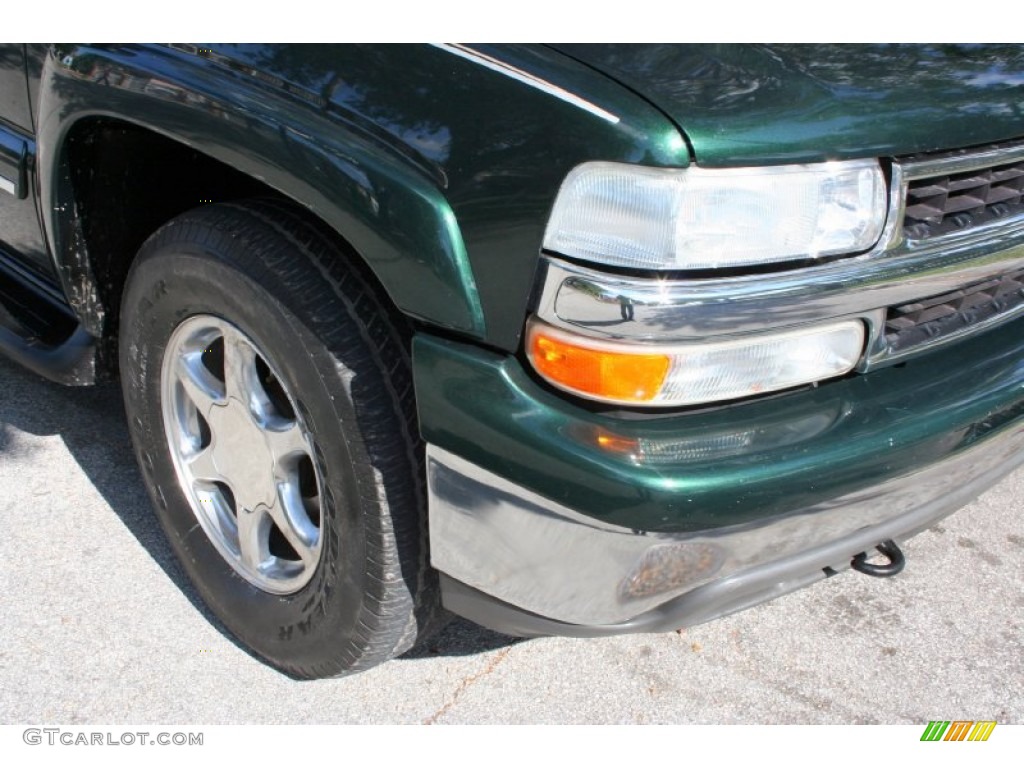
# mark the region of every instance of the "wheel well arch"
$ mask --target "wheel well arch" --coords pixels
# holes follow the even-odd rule
[[[89,302],[82,295],[69,297],[81,315],[85,311],[94,333],[99,330],[105,339],[115,338],[121,293],[131,262],[145,240],[163,224],[181,213],[209,202],[278,194],[267,186],[173,139],[124,120],[102,117],[81,118],[69,130],[60,156],[66,185],[59,207],[75,219],[75,246],[86,253],[93,283]]]
[[[339,243],[342,252],[349,253],[396,312],[398,306],[361,253],[337,229],[296,201],[266,183],[179,140],[143,125],[110,116],[90,116],[81,118],[68,128],[59,156],[59,180],[54,201],[60,221],[56,224],[65,230],[61,239],[69,253],[56,255],[57,267],[69,299],[84,326],[100,339],[97,348],[99,369],[108,374],[116,372],[118,328],[121,296],[131,264],[143,243],[160,227],[177,216],[202,205],[256,198],[275,199],[319,226]]]

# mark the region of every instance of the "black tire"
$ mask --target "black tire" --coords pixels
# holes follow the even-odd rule
[[[423,453],[416,420],[407,323],[387,302],[343,245],[300,213],[277,201],[253,201],[196,208],[166,224],[145,243],[131,268],[123,294],[119,346],[123,394],[136,455],[157,514],[173,548],[206,603],[241,642],[273,666],[296,678],[337,676],[364,670],[406,651],[438,614],[437,579],[428,564]],[[220,553],[198,522],[194,502],[177,474],[161,407],[161,364],[175,329],[190,316],[218,316],[242,331],[276,372],[306,430],[318,483],[319,555],[308,582],[290,594],[273,594],[252,584]]]

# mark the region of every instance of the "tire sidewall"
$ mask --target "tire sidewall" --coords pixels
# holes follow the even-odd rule
[[[156,512],[180,561],[204,598],[232,632],[257,652],[288,671],[317,665],[324,644],[358,636],[357,623],[367,586],[366,549],[368,530],[359,492],[369,479],[356,476],[354,463],[370,464],[361,439],[357,408],[353,401],[352,372],[330,355],[305,323],[271,293],[282,291],[280,282],[269,289],[259,278],[273,283],[273,272],[255,275],[216,252],[184,242],[147,245],[133,264],[122,306],[120,362],[126,408],[140,466],[146,474]],[[315,446],[313,457],[321,485],[321,560],[311,580],[293,595],[274,595],[258,589],[236,572],[211,543],[181,489],[163,427],[160,378],[164,353],[173,330],[185,319],[196,314],[216,315],[237,326],[254,342],[281,377]]]

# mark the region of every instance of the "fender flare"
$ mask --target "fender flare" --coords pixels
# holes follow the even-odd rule
[[[43,225],[63,290],[85,329],[97,336],[102,335],[104,312],[76,209],[65,143],[75,126],[85,118],[109,118],[131,123],[177,141],[264,183],[310,210],[356,249],[400,311],[439,327],[483,339],[485,332],[484,316],[462,235],[439,179],[404,150],[362,130],[322,107],[308,106],[254,78],[231,78],[231,88],[223,88],[221,77],[209,60],[181,55],[167,48],[60,46],[52,48],[43,66],[38,110],[38,175]]]

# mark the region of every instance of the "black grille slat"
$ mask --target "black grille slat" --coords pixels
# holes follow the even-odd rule
[[[976,195],[963,194],[949,197],[946,202],[944,213],[953,213],[978,209],[983,209],[986,205],[986,201],[984,193]]]
[[[1024,168],[1016,165],[992,169],[992,180],[998,182],[1006,181],[1014,179],[1024,179]]]
[[[908,189],[908,197],[921,199],[923,198],[940,196],[945,197],[948,193],[948,187],[942,183],[925,184],[928,180],[922,180],[922,185]]]
[[[907,218],[913,218],[915,221],[940,224],[944,216],[944,212],[942,206],[928,205],[923,204],[907,208],[906,213]]]
[[[985,199],[986,205],[1009,200],[1019,200],[1021,197],[1021,190],[1012,188],[1008,186],[1002,186],[998,187],[992,187],[988,192]]]
[[[920,311],[915,319],[917,325],[924,324],[956,314],[960,308],[945,304],[939,304]]]
[[[948,177],[947,187],[952,192],[961,191],[985,186],[990,182],[991,174],[987,172],[981,173],[972,173],[967,175],[963,175]]]
[[[1024,214],[1024,160],[957,174],[948,174],[912,180],[908,185],[903,226],[905,236],[911,240],[919,240],[965,230],[993,221]]]
[[[925,342],[962,331],[981,322],[1010,312],[1024,304],[1024,269],[968,286],[951,292],[888,308],[885,329],[885,338],[890,352],[901,352]]]

